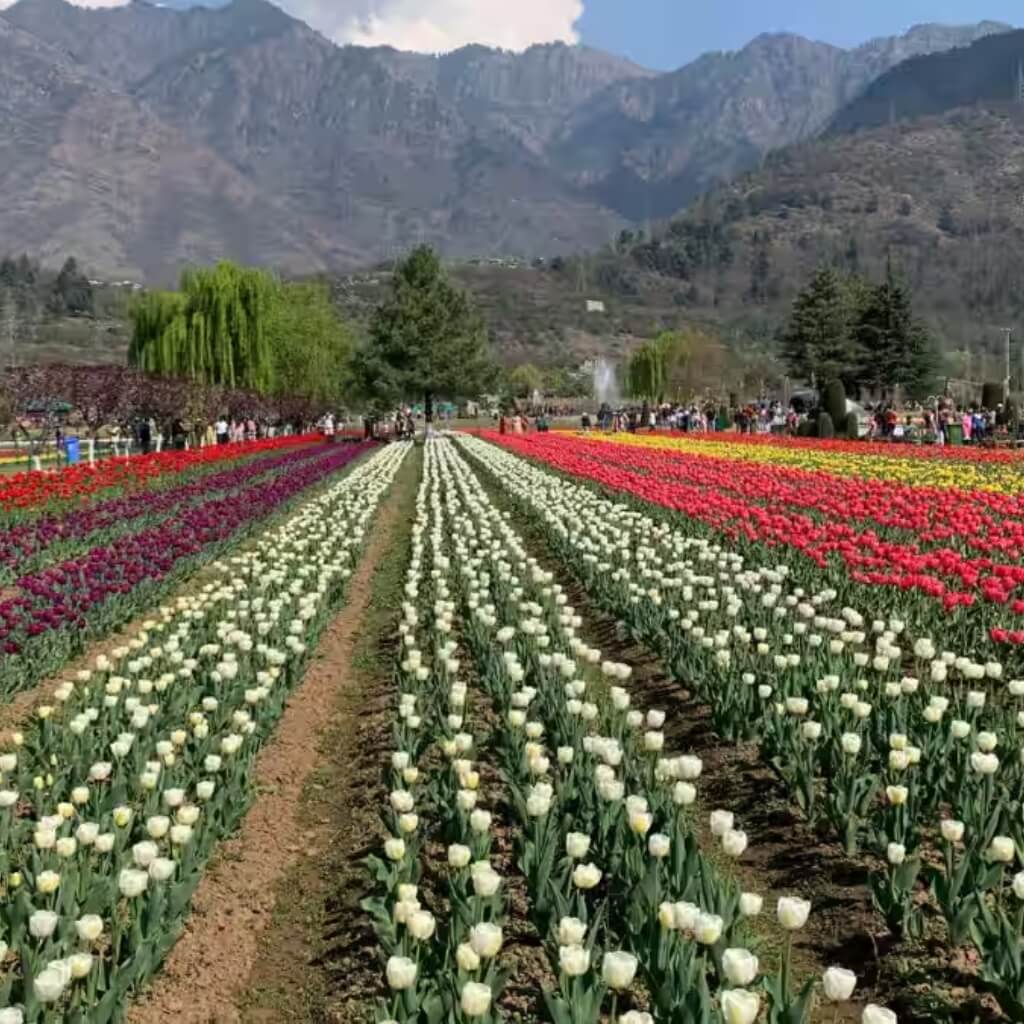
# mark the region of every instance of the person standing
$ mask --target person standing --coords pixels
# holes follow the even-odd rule
[[[217,420],[215,427],[217,445],[226,445],[229,441],[229,424],[223,416]]]

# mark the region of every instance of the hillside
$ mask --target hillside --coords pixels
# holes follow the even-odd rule
[[[709,194],[649,239],[625,239],[585,260],[588,274],[624,301],[644,305],[649,295],[660,309],[666,285],[673,288],[675,319],[711,319],[728,328],[727,335],[765,337],[783,320],[795,293],[816,266],[825,261],[852,271],[881,275],[888,254],[913,286],[919,311],[933,324],[946,351],[981,346],[1000,337],[995,330],[1024,321],[1024,299],[1017,285],[1024,256],[1024,208],[1021,203],[1024,107],[1006,104],[1001,108],[956,110],[945,115],[797,145],[773,154],[762,169]],[[572,261],[559,275],[568,288],[580,269]]]
[[[542,256],[598,248],[633,223],[673,212],[704,188],[762,161],[766,152],[814,133],[874,77],[913,54],[947,48],[1005,28],[990,22],[963,28],[927,27],[848,51],[788,36],[763,36],[736,54],[712,54],[674,73],[657,74],[608,53],[563,45],[535,46],[520,55],[474,46],[436,57],[380,48],[338,47],[265,0],[236,0],[217,8],[174,9],[137,0],[117,8],[87,9],[59,0],[20,0],[0,15],[0,141],[5,202],[0,209],[0,237],[9,251],[26,250],[55,262],[73,251],[94,274],[166,283],[183,263],[229,256],[297,272],[351,268],[389,257],[419,240],[437,244],[447,256]]]
[[[838,112],[829,126],[829,133],[837,134],[879,127],[897,120],[910,120],[976,104],[1024,101],[1024,31],[1014,31],[980,39],[971,45],[908,60],[883,74],[870,84],[862,94]]]

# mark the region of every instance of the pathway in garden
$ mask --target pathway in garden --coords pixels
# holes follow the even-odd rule
[[[346,877],[359,887],[360,853],[371,841],[378,822],[376,791],[380,788],[380,754],[387,746],[387,671],[380,671],[374,656],[380,641],[394,637],[421,458],[419,451],[408,456],[369,531],[368,545],[349,585],[346,603],[327,630],[301,686],[294,693],[274,736],[259,755],[255,772],[259,793],[236,836],[222,844],[196,892],[189,924],[151,988],[130,1011],[130,1024],[220,1024],[353,1019],[344,1013],[329,1013],[330,973],[315,965],[333,917],[328,901],[343,893]],[[341,938],[347,941],[359,933],[358,887],[351,891],[354,915],[341,917]],[[371,936],[355,944],[354,957],[366,961],[374,949]],[[347,973],[339,991],[354,994],[354,980],[342,961],[339,969]],[[363,974],[371,984],[379,973],[373,961],[363,966]]]

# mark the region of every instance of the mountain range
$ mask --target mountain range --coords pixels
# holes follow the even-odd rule
[[[543,256],[600,246],[630,226],[674,213],[707,189],[763,164],[771,151],[828,130],[878,79],[912,57],[960,47],[1008,29],[992,21],[965,27],[925,26],[848,51],[788,35],[760,36],[739,52],[708,54],[675,72],[657,73],[601,51],[563,44],[534,46],[519,55],[472,45],[439,57],[379,48],[339,47],[265,0],[233,0],[222,7],[179,10],[135,0],[121,8],[85,9],[60,0],[20,0],[0,15],[0,249],[31,252],[52,263],[73,252],[96,274],[159,282],[171,280],[181,265],[227,256],[295,272],[350,268],[386,258],[418,240],[437,244],[448,256]]]

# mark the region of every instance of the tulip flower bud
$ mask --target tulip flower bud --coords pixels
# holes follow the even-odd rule
[[[1012,838],[1003,836],[996,836],[993,839],[989,848],[989,859],[994,862],[999,863],[1012,863],[1016,855],[1015,845]]]
[[[856,986],[856,974],[850,970],[838,967],[830,967],[823,974],[823,988],[826,999],[831,1002],[837,1003],[849,1000]]]
[[[389,987],[396,991],[411,989],[415,983],[418,969],[416,963],[406,957],[398,956],[390,956],[386,966],[386,975]]]
[[[662,859],[668,856],[670,849],[670,841],[669,837],[661,833],[653,833],[648,838],[648,850],[651,856],[657,859]]]
[[[722,968],[727,978],[732,985],[742,987],[751,984],[757,976],[759,965],[758,958],[747,950],[740,948],[727,948],[722,955]]]
[[[756,917],[762,912],[763,906],[763,897],[754,893],[745,892],[741,894],[739,907],[741,915],[745,917]]]
[[[778,900],[777,909],[778,922],[786,930],[799,930],[806,924],[811,908],[810,902],[796,897],[782,897]]]
[[[940,824],[940,829],[943,839],[951,843],[957,843],[961,841],[964,833],[964,823],[953,819],[943,819]]]
[[[861,1020],[863,1024],[898,1024],[898,1019],[895,1013],[885,1008],[872,1004],[870,1004],[863,1009]]]
[[[717,943],[722,934],[724,922],[721,917],[713,914],[699,913],[693,925],[693,934],[696,941],[703,945],[713,945]]]
[[[464,985],[461,992],[460,1005],[463,1013],[470,1018],[486,1016],[489,1012],[492,999],[492,990],[488,985],[471,981]]]
[[[760,1012],[760,996],[756,993],[737,988],[722,991],[720,999],[721,1009],[726,1024],[754,1024]]]
[[[624,991],[630,987],[635,976],[638,964],[637,958],[628,952],[611,951],[605,953],[602,963],[602,979],[607,986],[614,991]]]

